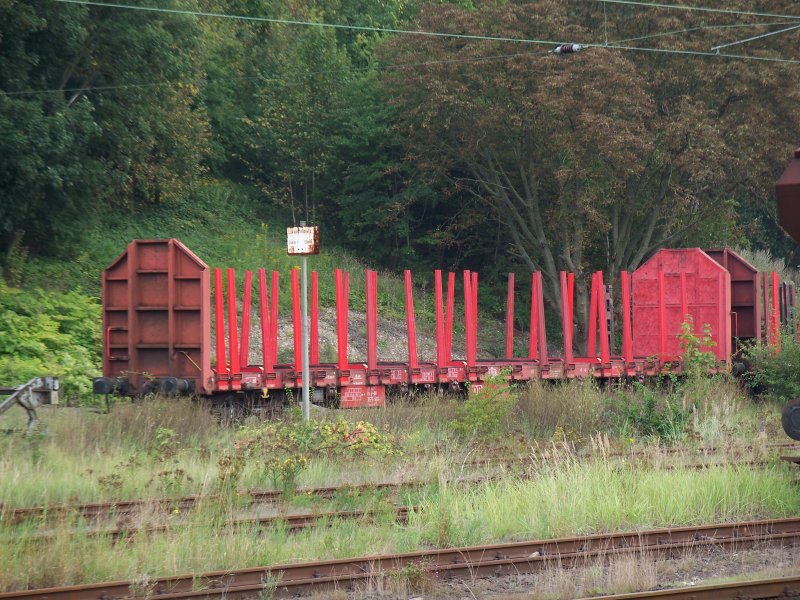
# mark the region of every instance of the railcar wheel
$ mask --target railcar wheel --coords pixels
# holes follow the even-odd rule
[[[782,411],[782,425],[785,432],[792,439],[800,441],[800,398],[787,402]]]

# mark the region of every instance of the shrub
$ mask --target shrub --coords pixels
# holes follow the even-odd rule
[[[352,422],[340,417],[333,421],[311,419],[307,421],[295,419],[242,427],[237,435],[234,456],[227,461],[233,464],[242,459],[257,461],[264,475],[277,488],[286,493],[293,491],[297,478],[313,458],[344,457],[386,456],[399,453],[399,449],[392,435],[378,431],[374,425],[365,421]],[[229,467],[224,474],[231,478]]]
[[[681,332],[678,336],[681,352],[681,363],[685,374],[691,379],[697,379],[708,374],[717,363],[717,356],[712,352],[702,348],[714,348],[717,344],[712,340],[710,324],[704,324],[702,336],[695,333],[692,315],[686,315],[686,320],[681,327]]]
[[[750,364],[751,368],[745,376],[745,380],[749,387],[755,391],[766,393],[783,402],[796,398],[800,398],[800,342],[792,335],[784,334],[781,338],[780,350],[766,345],[752,345],[745,350],[745,357]]]
[[[683,436],[689,421],[691,411],[683,407],[683,401],[680,395],[676,393],[661,393],[638,382],[633,382],[632,393],[621,394],[619,398],[618,409],[621,420],[620,427],[624,432],[634,432],[641,436],[648,437],[655,437],[667,440],[674,440]]]
[[[458,434],[489,438],[500,436],[507,428],[507,424],[512,411],[517,401],[517,396],[506,381],[507,373],[502,373],[497,376],[487,378],[482,388],[478,391],[471,390],[466,401],[456,409],[456,418],[452,423],[453,428]]]
[[[573,380],[560,382],[536,381],[531,382],[521,391],[519,401],[519,411],[534,435],[544,438],[549,438],[560,428],[562,432],[572,430],[582,439],[605,429],[608,424],[607,400],[605,394],[599,390],[594,380],[587,379],[582,381]]]
[[[100,306],[94,298],[73,292],[63,294],[47,292],[40,290],[24,290],[10,287],[0,278],[0,382],[13,385],[23,383],[34,377],[52,375],[60,378],[62,397],[69,399],[91,400],[91,377],[99,373],[94,354],[97,327],[100,320]]]

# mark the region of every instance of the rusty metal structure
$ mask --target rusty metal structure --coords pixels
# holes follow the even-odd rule
[[[26,411],[28,419],[27,426],[28,430],[32,429],[38,421],[36,408],[44,404],[58,405],[59,389],[59,380],[54,377],[41,377],[32,379],[21,385],[9,387],[0,387],[0,416],[16,404]]]
[[[776,191],[779,222],[788,235],[800,244],[800,149],[796,149],[792,160],[784,172],[776,185]],[[795,439],[800,440],[800,397],[786,404],[782,412],[782,424],[786,434]],[[794,300],[794,289],[784,291],[782,297],[786,298],[788,302]]]
[[[739,338],[776,341],[780,315],[788,315],[795,296],[783,292],[777,274],[760,274],[731,250],[663,249],[633,273],[620,273],[618,315],[614,320],[602,271],[592,275],[586,356],[575,355],[574,274],[560,273],[561,352],[555,353],[548,343],[541,272],[533,273],[524,289],[530,312],[527,353],[515,355],[515,303],[518,287],[513,273],[508,276],[505,354],[500,358],[478,357],[479,278],[476,272],[450,273],[434,272],[436,358],[432,361],[419,360],[412,274],[405,271],[407,362],[380,361],[378,346],[378,273],[365,271],[367,360],[354,360],[348,354],[351,274],[340,269],[334,273],[337,354],[335,362],[321,362],[319,348],[319,275],[312,272],[309,357],[311,381],[317,402],[335,403],[344,408],[383,405],[388,391],[427,388],[446,390],[480,389],[488,377],[502,375],[512,382],[546,379],[642,377],[681,371],[679,338],[684,322],[691,321],[697,333],[709,327],[718,371],[729,370]],[[135,240],[103,273],[103,377],[94,380],[94,393],[136,395],[152,392],[202,395],[228,407],[282,399],[287,390],[301,389],[303,356],[299,271],[293,268],[289,276],[293,334],[293,361],[280,363],[278,356],[280,272],[246,271],[240,281],[233,269],[213,269],[213,294],[210,268],[177,239],[163,240]],[[252,310],[259,315],[261,361],[250,362]],[[454,319],[464,318],[465,355],[453,356]],[[463,317],[454,315],[457,282],[463,299]],[[254,286],[259,297],[254,307]]]

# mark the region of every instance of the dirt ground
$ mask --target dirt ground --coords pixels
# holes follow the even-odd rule
[[[373,584],[371,588],[354,592],[336,591],[320,592],[310,597],[314,600],[455,600],[529,600],[535,599],[564,600],[602,595],[676,587],[708,585],[724,580],[750,580],[786,576],[800,573],[800,550],[792,547],[765,547],[730,552],[717,548],[700,549],[682,557],[671,559],[663,559],[639,554],[619,558],[607,564],[596,561],[581,568],[570,569],[548,568],[538,573],[505,577],[477,578],[444,582],[426,579],[424,575],[411,576]]]

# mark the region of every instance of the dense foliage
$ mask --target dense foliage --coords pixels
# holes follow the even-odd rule
[[[780,351],[770,346],[752,346],[746,351],[746,356],[751,368],[747,375],[747,379],[750,385],[756,392],[767,394],[784,402],[800,398],[800,341],[795,335],[787,334],[781,336]]]
[[[73,400],[87,396],[91,390],[91,375],[99,374],[97,337],[100,312],[98,303],[87,296],[73,292],[62,294],[36,290],[27,291],[8,287],[0,277],[0,381],[9,384],[22,384],[35,377],[56,376],[60,378],[62,398]]]

